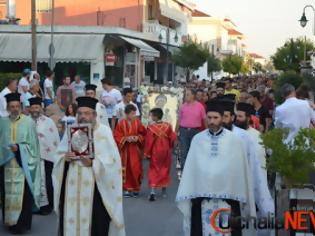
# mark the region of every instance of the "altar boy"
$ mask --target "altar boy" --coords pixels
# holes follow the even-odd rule
[[[148,126],[145,141],[144,155],[150,160],[150,164],[148,174],[148,182],[151,192],[149,198],[150,201],[155,201],[156,197],[155,188],[162,188],[162,196],[166,198],[166,188],[170,183],[170,176],[171,160],[172,150],[176,136],[170,124],[162,121],[163,113],[162,109],[158,108],[155,108],[150,111],[151,118],[153,122],[152,124]]]

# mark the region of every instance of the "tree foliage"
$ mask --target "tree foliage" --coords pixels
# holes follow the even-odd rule
[[[310,51],[314,49],[314,45],[312,41],[308,40],[305,41],[303,38],[299,38],[295,39],[291,38],[281,47],[277,49],[276,53],[272,56],[272,60],[276,69],[279,70],[286,71],[293,70],[297,72],[301,71],[300,70],[300,64],[304,59],[304,53],[306,48],[306,52]],[[310,59],[309,55],[306,54],[306,60]]]
[[[224,58],[222,62],[223,70],[228,73],[235,75],[240,73],[242,68],[243,62],[243,58],[237,55],[230,55],[225,58]]]
[[[210,54],[207,60],[208,66],[208,74],[210,74],[214,72],[220,71],[222,69],[221,62],[220,60],[213,55]]]
[[[14,79],[19,80],[21,76],[21,74],[19,73],[0,73],[0,91],[5,87],[7,83],[10,79]]]
[[[200,67],[206,62],[209,55],[209,51],[201,45],[193,41],[188,41],[182,46],[181,46],[180,50],[173,55],[172,59],[175,64],[181,67],[186,69],[187,74],[189,75]]]
[[[283,72],[277,79],[274,84],[275,93],[276,103],[279,104],[283,102],[284,100],[284,99],[281,94],[281,88],[284,84],[288,83],[293,85],[296,89],[303,83],[304,78],[298,73],[294,71],[285,71],[287,72]]]
[[[279,173],[285,179],[286,183],[289,187],[295,184],[302,184],[308,182],[309,174],[315,170],[314,161],[315,163],[315,129],[304,129],[300,130],[294,140],[294,145],[287,145],[282,142],[288,136],[288,130],[284,129],[274,129],[262,135],[262,138],[264,146],[272,151],[271,157],[267,159],[267,168],[269,172],[274,173]]]

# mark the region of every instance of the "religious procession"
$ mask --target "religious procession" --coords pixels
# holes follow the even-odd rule
[[[68,236],[315,236],[315,50],[314,35],[304,31],[309,28],[306,9],[314,8],[299,1],[283,11],[274,1],[267,0],[262,4],[247,0],[232,1],[170,0],[92,0],[88,1],[46,0],[0,0],[0,235]],[[279,23],[266,17],[273,14],[279,18]]]

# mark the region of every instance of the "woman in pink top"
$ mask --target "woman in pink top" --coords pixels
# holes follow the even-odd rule
[[[185,96],[185,103],[182,104],[179,110],[179,119],[177,123],[176,131],[179,132],[179,137],[181,157],[181,165],[184,169],[185,160],[189,150],[192,139],[200,130],[201,127],[206,127],[206,123],[205,116],[206,118],[205,110],[201,103],[195,100],[196,95],[196,91],[192,89],[187,89]]]

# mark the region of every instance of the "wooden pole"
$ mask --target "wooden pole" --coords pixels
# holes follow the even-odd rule
[[[32,0],[31,3],[31,23],[32,41],[32,69],[33,71],[37,71],[37,51],[36,34],[36,0]]]

